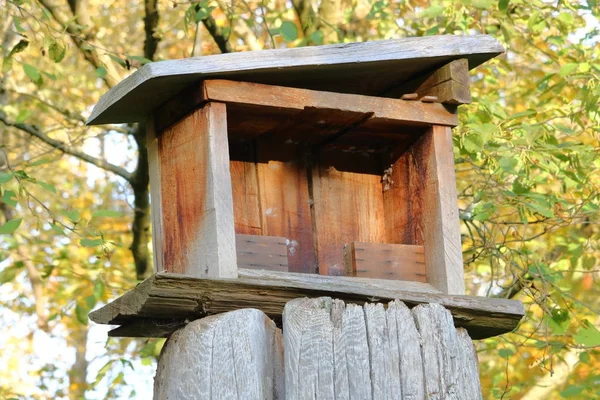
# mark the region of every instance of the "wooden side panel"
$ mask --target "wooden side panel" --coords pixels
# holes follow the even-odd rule
[[[233,207],[227,136],[225,104],[209,103],[203,108],[195,111],[163,132],[159,138],[158,145],[161,175],[161,187],[163,251],[163,261],[164,271],[182,273],[198,277],[237,277]]]
[[[307,272],[314,273],[316,269],[316,263],[310,205],[307,171],[301,146],[291,144],[287,145],[275,144],[260,140],[257,144],[257,166],[260,203],[262,234],[266,236],[276,236],[285,237],[288,241],[288,267],[291,272]]]
[[[147,119],[146,128],[146,138],[149,166],[151,205],[152,227],[152,235],[154,268],[155,272],[161,272],[165,271],[163,263],[163,239],[161,185],[161,164],[159,158],[159,149],[157,133],[155,126],[154,117]]]
[[[313,184],[314,218],[319,266],[319,273],[325,275],[345,275],[344,246],[350,246],[353,241],[380,243],[385,241],[385,222],[381,180],[381,176],[340,171],[330,166],[332,161],[327,154],[322,154],[319,164],[313,168]]]
[[[349,251],[347,267],[347,271],[350,276],[368,278],[389,279],[427,282],[424,250],[423,246],[417,245],[410,245],[379,243],[371,243],[353,242],[351,246],[345,248],[345,251]]]
[[[421,244],[425,247],[425,262],[427,266],[428,282],[443,292],[450,294],[464,294],[464,275],[461,246],[454,164],[452,149],[452,134],[450,128],[435,126],[427,133],[394,163],[391,176],[392,182],[389,190],[384,193],[386,217],[390,222],[387,226],[387,241],[392,243]]]
[[[288,272],[287,245],[287,239],[282,237],[251,235],[236,234],[236,244],[237,262],[238,268],[274,270],[284,272]]]

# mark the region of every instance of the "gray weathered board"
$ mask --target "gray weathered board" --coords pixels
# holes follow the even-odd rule
[[[411,307],[426,303],[437,303],[447,308],[452,314],[456,326],[465,327],[473,339],[479,339],[497,335],[514,330],[525,313],[520,301],[444,294],[433,288],[427,283],[305,274],[273,271],[240,269],[238,279],[203,279],[168,273],[159,273],[141,283],[133,290],[90,314],[90,319],[94,322],[121,326],[110,332],[110,336],[153,337],[165,337],[190,320],[242,308],[258,308],[274,319],[280,318],[286,303],[296,298],[327,296],[337,298],[348,303],[362,304],[370,302],[401,300]]]
[[[338,92],[379,96],[424,73],[431,72],[452,60],[466,58],[471,69],[503,52],[504,48],[494,37],[486,35],[445,35],[321,46],[224,54],[151,63],[146,65],[113,88],[101,98],[91,114],[88,123],[93,124],[124,122],[138,122],[147,118],[151,112],[164,102],[187,87],[206,78],[217,78]]]
[[[283,311],[283,344],[281,330],[262,312],[252,309],[239,310],[195,321],[173,334],[162,351],[158,366],[154,390],[155,400],[172,399],[284,399],[288,400],[405,399],[482,400],[476,351],[467,333],[463,328],[454,329],[450,312],[437,304],[422,304],[410,309],[400,301],[392,301],[385,307],[380,303],[361,306],[323,297],[311,299],[303,298],[290,301]]]

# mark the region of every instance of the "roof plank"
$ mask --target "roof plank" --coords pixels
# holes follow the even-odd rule
[[[434,70],[455,59],[466,58],[471,69],[503,52],[504,48],[496,39],[488,35],[442,35],[356,43],[223,54],[149,63],[115,86],[102,97],[92,112],[87,124],[93,125],[142,121],[156,108],[191,84],[207,78],[216,78],[363,95],[380,96],[388,90],[419,75]]]

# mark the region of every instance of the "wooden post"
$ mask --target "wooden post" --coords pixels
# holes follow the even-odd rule
[[[162,251],[162,259],[157,260],[158,271],[176,272],[198,277],[237,278],[236,251],[232,195],[226,120],[226,105],[219,103],[208,103],[158,134],[158,138],[150,141],[150,169],[153,198],[152,210],[155,215],[155,226],[162,230],[154,234],[155,253]],[[149,133],[151,139],[155,135],[151,126]],[[161,224],[156,223],[156,218],[161,218]]]
[[[244,309],[195,321],[173,334],[163,349],[156,373],[154,391],[154,400],[199,399],[284,399],[283,361],[282,340],[281,332],[265,314],[255,309]]]
[[[172,335],[162,352],[155,379],[154,400],[188,398],[201,399],[332,399],[445,399],[482,400],[477,358],[472,342],[465,330],[454,328],[450,312],[437,304],[423,304],[410,309],[400,301],[392,301],[385,307],[382,303],[360,305],[350,304],[327,297],[291,300],[285,307],[283,318],[283,347],[281,331],[260,311],[251,309],[239,310],[195,321]]]

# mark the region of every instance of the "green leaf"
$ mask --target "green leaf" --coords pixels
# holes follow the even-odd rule
[[[574,17],[572,14],[565,12],[561,12],[557,17],[557,19],[564,23],[568,25],[572,25],[574,21]]]
[[[498,351],[498,355],[503,358],[508,358],[513,355],[514,355],[514,351],[510,349],[503,348]]]
[[[535,110],[528,110],[526,111],[525,111],[513,114],[508,117],[507,120],[512,120],[520,118],[528,117],[529,116],[533,116],[537,114],[537,111]]]
[[[24,63],[26,64],[23,64],[23,69],[26,75],[35,83],[39,86],[43,83],[43,79],[41,74],[39,70],[35,67],[29,64]]]
[[[517,159],[513,157],[502,157],[499,161],[499,166],[505,171],[511,173],[515,173],[516,167],[518,163]]]
[[[70,211],[63,211],[63,214],[70,220],[75,223],[79,222],[81,218],[80,219],[80,214],[77,210],[74,210]]]
[[[495,2],[495,0],[472,0],[472,3],[471,3],[475,8],[482,9],[491,9]]]
[[[322,31],[318,30],[316,31],[314,31],[309,37],[312,42],[317,45],[322,45],[324,41],[324,35]]]
[[[103,67],[98,67],[95,71],[96,76],[100,78],[104,78],[107,74],[107,70]]]
[[[122,213],[118,211],[108,210],[97,210],[92,213],[92,217],[94,218],[105,217],[118,217],[122,216]]]
[[[17,274],[21,268],[20,268],[13,266],[9,266],[0,271],[0,284],[2,284],[10,282],[14,280],[17,275]]]
[[[78,321],[84,325],[88,325],[88,309],[78,304],[77,304],[75,308],[75,314]]]
[[[16,207],[17,205],[16,196],[15,192],[14,192],[10,190],[5,190],[2,197],[2,202],[12,207]]]
[[[33,167],[42,165],[53,162],[53,160],[51,159],[46,158],[42,158],[37,160],[36,161],[27,163],[27,167]]]
[[[196,23],[206,19],[210,14],[207,8],[201,7],[196,11],[195,16],[194,18]]]
[[[583,386],[575,385],[569,385],[566,389],[559,393],[563,397],[571,397],[579,395],[583,392],[584,388]]]
[[[117,56],[112,54],[108,54],[108,55],[110,58],[121,66],[125,68],[127,67],[127,65],[125,61],[121,58]]]
[[[13,174],[9,172],[0,172],[0,184],[4,184],[8,182],[13,179]]]
[[[95,247],[100,245],[104,242],[103,239],[92,239],[86,238],[80,240],[80,244],[84,247]]]
[[[579,64],[575,63],[567,63],[560,68],[559,75],[562,77],[564,77],[570,74],[576,70],[578,68]]]
[[[37,184],[43,188],[55,194],[57,193],[56,189],[53,185],[40,181],[36,181],[36,185]]]
[[[281,26],[279,31],[281,36],[286,42],[290,42],[294,40],[298,37],[298,29],[295,23],[288,21],[284,21]]]
[[[499,10],[503,12],[506,12],[508,9],[509,1],[511,0],[499,0],[498,5]]]
[[[142,56],[128,56],[127,58],[130,60],[136,61],[143,65],[150,63],[152,63],[152,60],[150,60]]]
[[[470,134],[466,136],[465,137],[463,143],[465,150],[472,153],[479,152],[483,149],[484,143],[483,137],[481,135],[475,134]]]
[[[426,9],[418,15],[421,18],[434,18],[441,15],[444,11],[444,6],[441,4],[434,4]]]
[[[59,226],[53,223],[50,223],[50,226],[53,231],[59,234],[65,235],[65,233],[63,229]]]
[[[93,290],[94,296],[97,300],[101,300],[104,294],[105,290],[105,286],[103,282],[99,280],[97,280],[94,285],[94,289]]]
[[[19,219],[15,219],[9,220],[1,226],[0,227],[0,234],[11,234],[15,232],[18,228],[22,222],[22,218],[17,218]]]
[[[57,63],[61,62],[64,58],[66,54],[66,46],[59,42],[55,42],[50,45],[48,49],[48,53],[51,59],[56,63]]]
[[[574,337],[574,341],[578,344],[585,346],[590,347],[600,346],[600,332],[591,324],[587,321],[584,321],[583,326],[579,328],[577,332]]]

